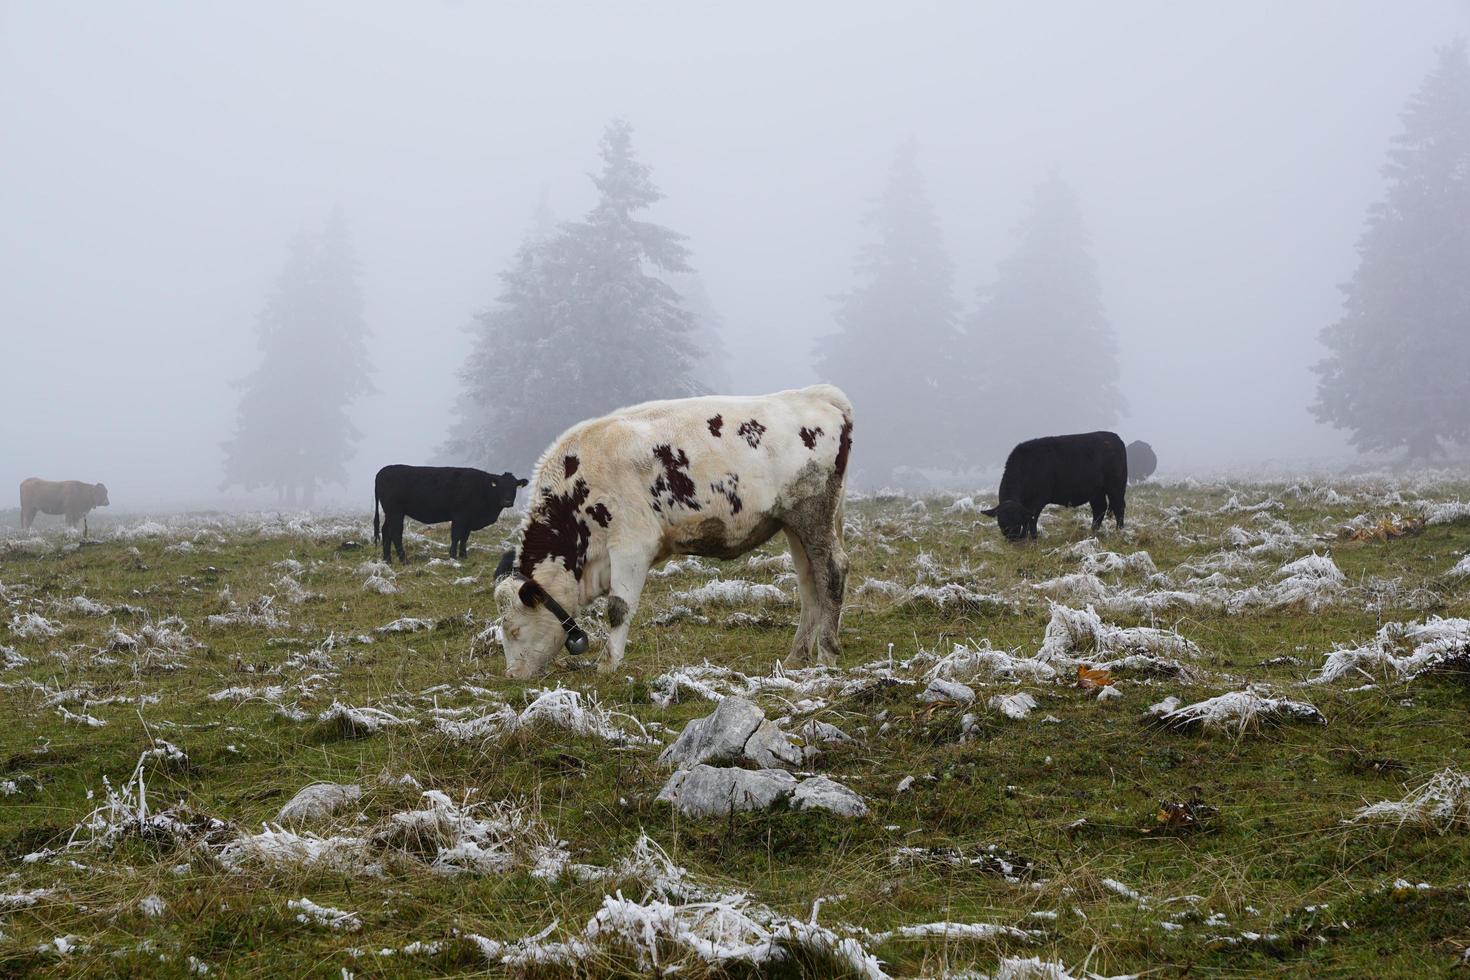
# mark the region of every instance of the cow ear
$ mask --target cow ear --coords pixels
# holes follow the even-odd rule
[[[523,604],[532,609],[540,603],[541,593],[541,587],[533,581],[526,581],[522,585],[519,591],[519,596]]]
[[[524,487],[528,485],[529,481],[527,478],[517,479],[515,486],[520,487]]]
[[[979,511],[985,516],[996,517],[998,513],[998,505],[997,507]]]

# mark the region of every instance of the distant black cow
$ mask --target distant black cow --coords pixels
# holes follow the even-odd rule
[[[1128,464],[1124,443],[1114,432],[1101,432],[1040,438],[1020,443],[1010,452],[1001,481],[998,506],[982,513],[995,517],[1006,539],[1014,541],[1037,536],[1037,519],[1049,503],[1072,507],[1091,503],[1094,532],[1100,528],[1106,511],[1111,511],[1119,528],[1123,526]]]
[[[469,533],[494,523],[503,509],[514,505],[517,488],[526,486],[528,481],[507,472],[496,476],[474,468],[409,466],[400,464],[382,467],[375,480],[374,542],[380,538],[379,504],[383,511],[382,530],[383,561],[390,561],[390,549],[395,549],[400,561],[406,561],[403,543],[403,527],[405,515],[425,524],[451,522],[450,557],[466,557]]]
[[[1126,446],[1129,482],[1139,482],[1145,480],[1153,474],[1157,466],[1157,456],[1149,444],[1141,440],[1136,440]]]

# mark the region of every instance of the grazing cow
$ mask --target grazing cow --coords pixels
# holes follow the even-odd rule
[[[676,553],[731,560],[763,544],[778,531],[785,531],[799,581],[801,613],[788,664],[835,659],[848,563],[842,540],[843,497],[852,436],[852,408],[845,395],[832,385],[819,385],[762,396],[697,398],[643,403],[572,427],[552,443],[537,465],[531,499],[512,555],[501,561],[508,573],[495,588],[509,677],[525,678],[543,671],[562,645],[574,654],[587,652],[588,638],[575,622],[576,611],[598,597],[608,595],[609,642],[597,668],[614,671],[622,661],[630,628],[649,569]]]
[[[526,486],[528,481],[506,472],[497,476],[474,468],[415,466],[396,464],[383,467],[375,477],[374,542],[380,538],[379,504],[383,511],[382,532],[383,561],[390,562],[390,550],[396,550],[399,560],[406,561],[403,543],[404,516],[426,524],[451,522],[450,557],[466,557],[469,533],[494,523],[503,509],[514,505],[517,488]]]
[[[74,527],[81,521],[86,534],[86,514],[95,507],[110,505],[107,490],[102,483],[91,484],[78,481],[50,481],[29,477],[20,484],[21,521],[23,530],[31,528],[37,512],[52,515],[65,515],[68,526]]]
[[[1020,443],[1009,454],[999,489],[998,506],[981,512],[996,519],[1006,539],[1014,541],[1037,536],[1037,519],[1049,503],[1072,507],[1091,503],[1094,533],[1100,528],[1106,511],[1111,511],[1119,528],[1123,528],[1128,461],[1123,441],[1113,432],[1099,431],[1094,433],[1039,438]]]
[[[1157,457],[1153,449],[1148,443],[1141,440],[1136,440],[1127,445],[1126,449],[1129,483],[1145,481],[1155,472],[1157,465]]]

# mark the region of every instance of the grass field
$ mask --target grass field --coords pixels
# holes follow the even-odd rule
[[[389,976],[452,973],[600,976],[677,968],[678,975],[1005,975],[1441,975],[1465,961],[1470,932],[1470,766],[1470,692],[1456,666],[1470,648],[1470,546],[1470,483],[1427,476],[1295,485],[1145,485],[1130,492],[1129,529],[1091,537],[1082,512],[1049,512],[1038,543],[1012,547],[964,499],[860,498],[846,511],[851,568],[840,665],[771,676],[793,633],[795,587],[775,541],[751,561],[688,564],[650,582],[621,673],[607,678],[566,657],[537,682],[506,682],[492,629],[491,570],[514,515],[478,537],[464,563],[448,563],[446,532],[409,540],[410,565],[376,566],[366,518],[194,515],[93,521],[88,542],[55,527],[25,538],[10,513],[0,556],[0,974]],[[688,721],[711,713],[708,691],[743,691],[794,735],[811,718],[836,726],[851,740],[816,743],[803,771],[824,773],[863,796],[869,813],[855,818],[787,806],[694,820],[655,799],[671,771],[657,757]],[[1183,706],[1250,689],[1256,709],[1276,698],[1313,705],[1322,717],[1228,717],[1203,726],[1147,713],[1170,696]],[[355,783],[361,794],[334,813],[276,828],[278,811],[304,786]],[[1354,820],[1362,807],[1405,798],[1445,770],[1439,802]],[[1037,705],[1012,719],[990,698],[1026,693]],[[703,587],[716,579],[773,585],[780,591]],[[1336,647],[1342,676],[1313,683]],[[964,684],[924,699],[934,677]]]

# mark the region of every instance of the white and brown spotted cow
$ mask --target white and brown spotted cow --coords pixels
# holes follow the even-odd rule
[[[761,396],[696,398],[645,403],[576,425],[554,441],[536,466],[527,513],[503,569],[509,573],[495,588],[509,676],[525,678],[544,671],[560,646],[585,653],[588,639],[573,620],[578,609],[600,596],[609,596],[610,640],[598,666],[606,673],[622,662],[629,630],[650,567],[677,554],[733,559],[763,544],[778,531],[785,531],[800,582],[801,616],[788,663],[835,659],[848,563],[842,540],[842,503],[852,435],[852,407],[843,392],[828,384]]]

